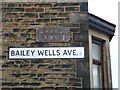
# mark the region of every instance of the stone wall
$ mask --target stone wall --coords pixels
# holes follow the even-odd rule
[[[87,2],[83,2],[79,3],[80,2],[64,3],[59,3],[53,2],[55,3],[49,2],[51,3],[23,2],[3,2],[2,5],[2,24],[3,28],[1,38],[2,36],[2,51],[0,57],[2,61],[1,60],[2,68],[2,89],[5,90],[20,90],[24,89],[31,90],[64,90],[76,90],[82,88],[88,88],[90,87],[89,70],[88,39],[88,23]],[[78,47],[82,46],[85,47],[85,58],[83,59],[39,59],[35,60],[35,59],[31,60],[31,59],[24,60],[18,59],[20,60],[9,60],[8,58],[9,48],[12,47],[17,47],[15,48],[22,47],[55,47],[53,46],[62,47]],[[50,27],[48,26],[57,27],[57,26],[68,27],[70,30],[70,41],[68,42],[59,42],[55,43],[49,42],[36,42],[36,29],[40,27]]]

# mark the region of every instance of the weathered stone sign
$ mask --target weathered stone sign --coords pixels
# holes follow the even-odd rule
[[[70,39],[70,33],[69,28],[65,27],[47,27],[43,28],[40,28],[36,30],[36,41],[39,42],[68,42]]]
[[[52,47],[48,48],[10,48],[9,51],[9,59],[32,59],[47,58],[84,58],[84,47]]]

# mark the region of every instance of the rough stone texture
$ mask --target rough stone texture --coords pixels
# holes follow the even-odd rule
[[[45,3],[54,2],[61,3],[74,2],[72,3],[77,2],[77,3],[84,2],[88,2],[88,0],[19,0],[21,1],[17,0],[2,0],[2,2],[32,2]]]
[[[82,5],[81,7],[81,3],[38,3],[32,2],[27,3],[3,2],[2,5],[2,9],[3,11],[2,16],[3,27],[2,36],[1,36],[3,40],[2,39],[3,50],[0,56],[2,60],[0,63],[2,63],[2,80],[3,90],[23,90],[21,89],[34,90],[78,90],[81,88],[89,88],[90,86],[89,80],[90,82],[89,76],[89,67],[88,60],[89,62],[88,54],[86,51],[88,51],[88,44],[86,45],[88,41],[88,28],[83,28],[85,22],[85,25],[88,21],[87,13],[86,9],[87,8]],[[81,59],[49,59],[29,60],[9,60],[8,57],[8,48],[11,47],[51,47],[53,46],[83,46],[85,47],[85,58],[83,59],[83,63]],[[59,26],[66,27],[70,28],[70,36],[71,34],[70,41],[67,43],[58,42],[60,43],[39,42],[36,42],[36,29],[40,27],[45,27],[47,26]],[[79,15],[81,19],[81,20],[76,21],[72,21],[71,17],[71,13],[73,18],[76,17],[77,19]],[[83,72],[83,68],[88,72]],[[81,10],[85,10],[84,12],[80,13]],[[78,13],[77,14],[77,18],[75,14],[75,16],[73,13]],[[86,38],[84,39],[83,37],[85,34]],[[85,62],[85,66],[84,67],[82,66]],[[88,3],[82,3],[86,5]],[[83,73],[84,73],[84,78],[83,76],[82,72]],[[86,26],[88,27],[88,23]],[[83,29],[85,30],[81,30],[81,28]],[[50,0],[53,1],[55,0]],[[88,79],[85,78],[87,77]]]

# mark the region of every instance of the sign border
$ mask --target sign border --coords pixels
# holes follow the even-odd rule
[[[10,58],[10,48],[18,48],[16,47],[8,47],[9,50],[8,53],[9,51],[8,55],[8,59],[11,60],[28,60],[26,59],[30,60],[34,60],[37,59],[35,60],[40,59],[84,59],[85,57],[85,47],[25,47],[28,48],[34,48],[32,49],[37,48],[83,48],[83,54],[84,52],[83,58]],[[23,47],[17,47],[20,48],[25,48]]]

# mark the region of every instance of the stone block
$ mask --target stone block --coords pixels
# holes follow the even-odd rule
[[[7,57],[4,55],[1,56],[0,54],[0,59],[5,59]]]
[[[28,2],[40,2],[42,0],[26,0],[27,3]],[[25,1],[25,0],[24,0],[24,1]]]
[[[12,24],[13,20],[14,19],[8,18],[4,18],[3,17],[2,22],[11,22]]]
[[[14,64],[13,67],[16,68],[20,68],[20,65]]]
[[[80,32],[80,28],[78,27],[71,27],[70,30],[72,32]]]
[[[37,7],[43,7],[47,8],[48,7],[52,7],[52,3],[35,3],[35,6],[33,3],[33,8],[34,6]],[[43,1],[41,0],[40,0],[41,2]]]
[[[83,75],[83,80],[82,87],[87,88],[89,88],[90,84],[90,79],[89,74],[84,76]]]
[[[87,40],[88,40],[88,34],[86,33],[74,33],[73,36],[73,41],[76,42],[83,42]]]
[[[16,2],[26,2],[26,0],[20,0],[22,1],[16,0],[2,0],[2,2],[10,2],[8,3],[13,2],[11,3]]]
[[[75,13],[71,12],[70,15],[70,23],[72,24],[76,24],[80,23],[80,17],[79,19],[80,13]]]
[[[15,64],[14,63],[14,61],[9,61],[7,62],[6,63],[6,64],[11,65]]]
[[[15,86],[19,85],[19,82],[2,82],[2,85],[5,86]]]
[[[74,65],[72,64],[63,64],[62,63],[61,68],[70,68]]]
[[[12,88],[8,87],[3,87],[0,89],[5,90],[12,90]]]
[[[42,84],[35,82],[21,82],[20,85],[23,86],[40,86]]]
[[[78,7],[66,7],[65,9],[66,13],[67,11],[72,12],[70,11],[75,12],[80,11],[80,8]]]
[[[11,32],[8,32],[3,35],[6,37],[14,37],[15,35],[15,34]]]
[[[13,12],[24,12],[25,8],[15,8],[14,7]]]
[[[46,81],[45,78],[39,78],[38,81]]]
[[[20,28],[13,28],[13,32],[19,32],[20,30]]]
[[[35,60],[31,60],[31,64],[40,64],[44,63],[44,60],[35,59],[37,60],[33,59]]]
[[[58,0],[41,0],[41,2],[48,2],[46,3],[51,2],[58,2]]]
[[[17,78],[19,78],[23,75],[20,73],[14,74],[14,73],[11,75]]]
[[[80,11],[88,11],[88,2],[83,2],[81,3],[80,4]]]
[[[71,12],[70,15],[70,22],[73,24],[78,24],[76,23],[80,24],[82,22],[87,22],[88,20],[88,14],[86,13],[79,13],[75,12],[77,13],[73,12],[75,13]]]
[[[75,2],[73,3],[77,2],[78,3],[83,2],[87,2],[89,0],[71,0],[73,1],[69,0],[58,0],[59,3],[66,3]]]
[[[33,13],[27,12],[29,13],[25,12],[25,14],[23,11],[21,14],[20,12],[20,17],[25,18],[37,18],[38,16],[38,14],[37,13]]]
[[[56,87],[55,90],[68,90],[68,88],[66,87]]]
[[[45,21],[42,19],[36,19],[37,24],[38,23],[41,23]]]
[[[45,86],[47,87],[42,87],[37,90],[54,90],[54,87],[50,86],[52,87],[49,86]]]
[[[65,43],[49,43],[49,46],[65,46]]]
[[[65,3],[76,2],[80,3],[81,2],[88,2],[88,0],[71,0],[73,1],[69,0],[48,0],[50,1],[46,0],[39,0],[39,2],[44,2],[45,3],[52,2]],[[37,1],[36,0],[36,2],[37,2]]]
[[[56,71],[61,72],[63,70],[59,68],[60,69],[56,68],[52,68],[51,71]]]
[[[88,32],[89,27],[89,23],[87,22],[83,22],[81,23],[80,24],[80,32]]]
[[[49,69],[54,68],[54,65],[49,65],[48,67]]]
[[[76,67],[77,71],[77,77],[82,77],[88,75],[89,75],[89,68],[88,70],[89,66],[89,62],[88,64],[87,60],[81,61],[77,60],[76,63],[77,63]],[[83,79],[82,78],[82,80],[83,80]]]
[[[84,2],[88,2],[88,0],[76,0],[73,2],[81,2],[79,3]]]
[[[16,60],[15,63],[16,64],[21,64],[21,61],[20,60]]]
[[[3,67],[1,68],[9,68],[9,65],[5,64],[1,66]]]
[[[68,81],[74,84],[77,83],[82,83],[82,78],[78,78],[72,77],[73,78],[69,78]],[[77,86],[76,84],[75,86]],[[79,84],[78,86],[80,86]]]
[[[77,3],[55,3],[52,5],[55,7],[60,7],[73,6],[79,6],[81,4]],[[64,0],[62,1],[64,2]]]
[[[21,33],[21,37],[29,37],[31,35],[28,33]]]
[[[19,87],[13,87],[12,90],[34,90],[33,87],[21,87],[17,86]]]
[[[79,17],[79,21],[82,22],[88,22],[88,13],[80,13]]]
[[[42,77],[43,75],[39,73],[37,75],[38,77]]]
[[[26,12],[44,12],[44,8],[26,8]]]
[[[53,12],[64,12],[64,7],[58,7],[56,8],[52,7],[54,8],[49,7],[51,8],[45,8],[45,12],[50,12],[48,13]]]

